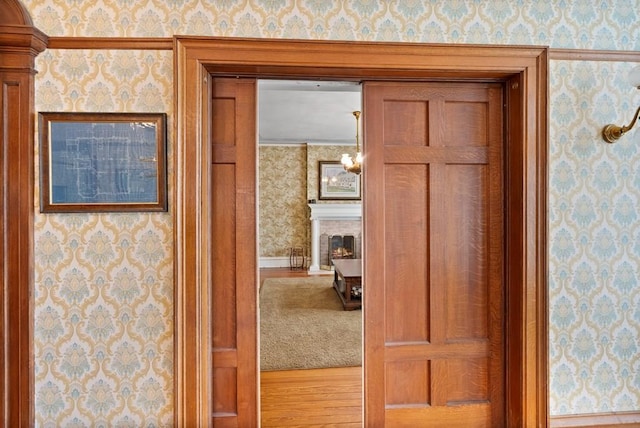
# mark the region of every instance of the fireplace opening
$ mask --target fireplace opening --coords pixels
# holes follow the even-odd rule
[[[337,259],[355,259],[355,239],[354,235],[330,235],[328,245],[328,257],[331,264],[331,261]]]

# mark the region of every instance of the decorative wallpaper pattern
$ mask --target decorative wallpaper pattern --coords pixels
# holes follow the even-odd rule
[[[550,411],[555,415],[640,409],[639,307],[640,245],[639,219],[640,181],[638,132],[632,132],[615,145],[606,145],[598,136],[604,123],[625,123],[640,99],[624,81],[631,64],[602,62],[550,61],[549,180]],[[170,214],[37,215],[35,221],[36,260],[35,321],[36,417],[37,426],[166,426],[172,415],[172,308],[172,235]],[[23,0],[36,25],[49,36],[168,37],[177,34],[247,37],[457,43],[547,45],[557,48],[620,50],[640,50],[639,0],[526,0],[400,0],[396,1],[346,0],[99,0],[88,2],[69,0]],[[172,115],[172,55],[168,52],[113,51],[47,51],[37,57],[36,108],[42,111],[165,111]],[[306,177],[310,187],[318,178]],[[317,197],[309,187],[308,199]]]
[[[45,427],[158,427],[171,425],[173,416],[173,239],[172,213],[56,214],[39,214],[39,202],[36,194],[35,237],[35,292],[34,327],[36,424]],[[37,57],[36,111],[167,112],[169,116],[169,154],[171,150],[172,80],[172,54],[168,52],[124,51],[48,51]],[[173,169],[169,158],[169,176]]]
[[[309,252],[309,240],[308,236],[309,222],[309,210],[306,203],[307,181],[307,145],[291,145],[289,146],[259,146],[259,251],[261,257],[289,257],[289,247],[301,246]]]
[[[604,0],[597,3],[587,0],[569,0],[561,2],[553,0],[498,0],[492,1],[470,0],[261,0],[168,0],[161,1],[99,0],[90,3],[65,0],[23,0],[38,27],[50,36],[143,37],[170,37],[175,34],[247,37],[420,42],[545,45],[559,48],[640,50],[637,0]]]
[[[639,410],[640,406],[640,290],[639,286],[640,261],[640,133],[633,131],[613,145],[600,140],[599,130],[607,123],[627,124],[640,100],[626,80],[630,66],[607,63],[552,61],[550,72],[550,88],[552,95],[549,113],[555,123],[550,130],[549,270],[550,322],[549,354],[552,398],[551,409],[553,414],[584,413]]]
[[[35,310],[36,408],[38,425],[55,427],[62,426],[168,426],[172,417],[173,339],[172,312],[173,291],[171,227],[169,215],[112,214],[108,215],[57,215],[39,216],[36,222],[35,252],[36,268]]]

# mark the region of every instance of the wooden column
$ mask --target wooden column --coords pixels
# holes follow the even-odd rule
[[[19,0],[0,0],[0,236],[0,403],[0,427],[24,427],[33,426],[33,399],[35,394],[33,384],[33,328],[32,313],[33,263],[34,158],[34,58],[47,47],[48,37],[35,28],[27,11]]]

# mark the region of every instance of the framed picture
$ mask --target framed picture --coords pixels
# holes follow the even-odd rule
[[[154,113],[58,113],[40,112],[39,117],[40,147],[40,180],[41,212],[110,212],[133,211],[167,211],[166,130],[166,115]]]
[[[361,199],[361,180],[360,176],[346,171],[340,162],[332,161],[319,161],[319,200],[357,200]]]

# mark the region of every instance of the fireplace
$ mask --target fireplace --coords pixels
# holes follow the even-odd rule
[[[351,259],[355,258],[356,251],[356,241],[354,235],[331,235],[328,239],[328,259],[329,261],[337,259]]]
[[[344,235],[351,234],[355,237],[354,242],[354,258],[360,258],[358,249],[361,244],[361,231],[362,209],[361,204],[350,203],[346,204],[322,203],[309,204],[311,211],[311,259],[309,267],[309,273],[327,273],[327,271],[321,269],[321,265],[329,264],[329,258],[328,251],[325,247],[328,243],[328,236],[337,235]],[[322,234],[320,224],[322,222],[328,234]],[[350,224],[356,224],[357,231],[352,231]]]

